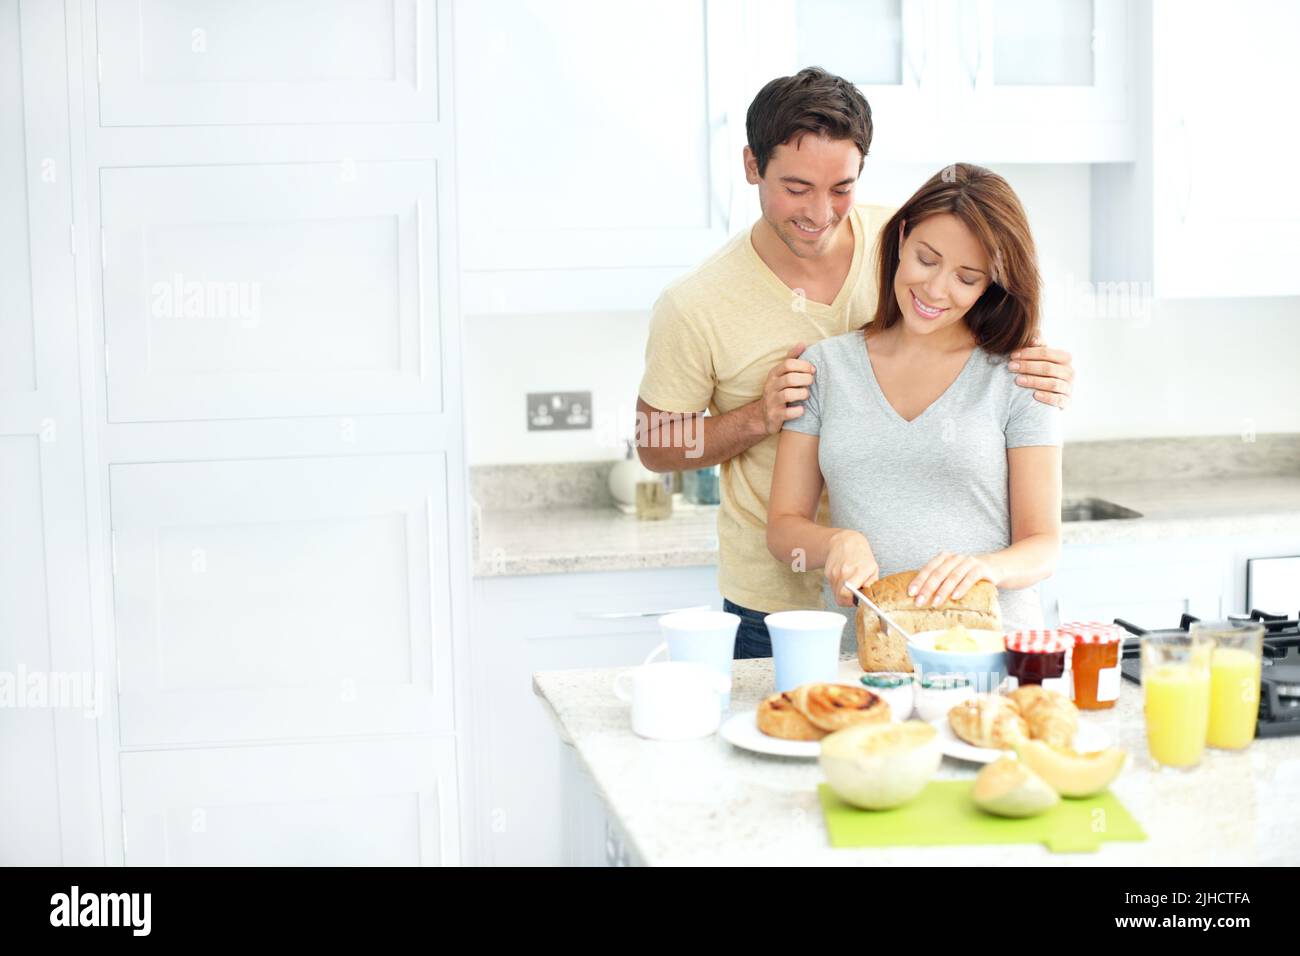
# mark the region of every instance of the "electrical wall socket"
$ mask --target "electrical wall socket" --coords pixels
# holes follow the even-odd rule
[[[527,430],[534,431],[592,429],[591,391],[586,391],[527,393]]]

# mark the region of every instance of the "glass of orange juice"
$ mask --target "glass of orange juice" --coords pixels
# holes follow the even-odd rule
[[[1195,622],[1191,627],[1192,634],[1200,634],[1213,641],[1211,661],[1210,708],[1207,742],[1213,748],[1235,750],[1247,747],[1255,737],[1258,715],[1261,684],[1262,650],[1265,626],[1257,622]]]
[[[1190,769],[1198,765],[1204,754],[1210,711],[1211,663],[1214,641],[1203,633],[1168,635],[1146,635],[1141,638],[1141,675],[1148,746],[1152,760],[1161,768]]]

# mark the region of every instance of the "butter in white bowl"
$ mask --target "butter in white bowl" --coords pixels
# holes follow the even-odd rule
[[[974,653],[996,653],[1005,650],[1004,632],[978,629],[972,630],[959,623],[944,631],[928,632],[935,635],[931,647],[935,651],[941,652],[969,654]]]

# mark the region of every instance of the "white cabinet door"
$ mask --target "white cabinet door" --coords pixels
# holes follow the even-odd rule
[[[1135,146],[1129,106],[1128,4],[1117,0],[781,0],[794,11],[787,37],[787,72],[816,64],[854,81],[870,103],[875,131],[871,154],[875,159],[941,165],[958,160],[982,162],[1093,162],[1131,159]]]
[[[663,281],[699,261],[741,223],[731,221],[732,190],[742,173],[743,105],[727,85],[733,77],[730,48],[738,42],[734,4],[686,0],[664,3],[653,0],[495,0],[491,3],[463,2],[456,6],[456,84],[461,247],[466,312],[609,307],[648,308]],[[611,270],[658,270],[649,282],[635,280],[622,294],[600,278]],[[546,277],[571,284],[577,292],[551,294]]]
[[[440,453],[425,455],[114,465],[111,474],[121,738],[124,746],[361,734],[431,733],[452,730],[445,459]]]
[[[967,0],[958,21],[962,74],[974,92],[971,102],[979,118],[996,122],[1053,123],[1122,122],[1126,118],[1128,101],[1127,62],[1128,34],[1126,0]]]
[[[424,0],[226,0],[217,4],[191,0],[98,0],[96,14],[101,124],[107,126],[417,122],[438,122],[438,30],[438,6]]]
[[[537,671],[576,668],[600,668],[637,665],[661,640],[657,613],[693,606],[721,607],[714,567],[488,578],[476,580],[475,618],[472,645],[474,727],[473,772],[479,788],[476,819],[482,863],[501,865],[556,865],[565,861],[564,832],[585,827],[572,816],[561,766],[565,748],[544,703],[533,693],[532,674]]]
[[[1157,3],[1154,12],[1154,42],[1152,139],[1155,294],[1167,297],[1290,296],[1300,293],[1300,191],[1279,184],[1279,162],[1300,152],[1300,126],[1294,121],[1296,91],[1300,89],[1300,59],[1295,54],[1295,38],[1300,35],[1300,4],[1251,0],[1233,5],[1230,15],[1213,2]]]
[[[108,682],[95,666],[91,616],[78,363],[76,281],[71,250],[72,206],[64,16],[62,4],[20,4],[15,0],[0,0],[0,775],[0,865],[103,865],[104,849],[96,734],[106,723]]]
[[[910,149],[904,130],[933,127],[937,94],[945,78],[944,57],[935,40],[946,24],[933,0],[793,0],[793,20],[787,33],[789,59],[782,72],[787,75],[805,67],[819,66],[856,84],[870,104],[873,127],[881,133],[871,148],[871,156],[894,157]]]
[[[449,736],[400,739],[125,753],[120,757],[126,865],[283,866],[453,865],[459,862],[455,745]]]
[[[437,164],[430,161],[117,168],[103,170],[101,201],[109,418],[113,422],[440,411],[442,407],[437,237]]]

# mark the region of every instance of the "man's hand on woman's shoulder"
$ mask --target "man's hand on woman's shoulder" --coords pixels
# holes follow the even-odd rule
[[[1068,407],[1071,399],[1074,370],[1070,353],[1045,346],[1036,338],[1030,347],[1010,353],[1008,368],[1015,373],[1017,384],[1034,390],[1034,396],[1038,401],[1064,409]]]

